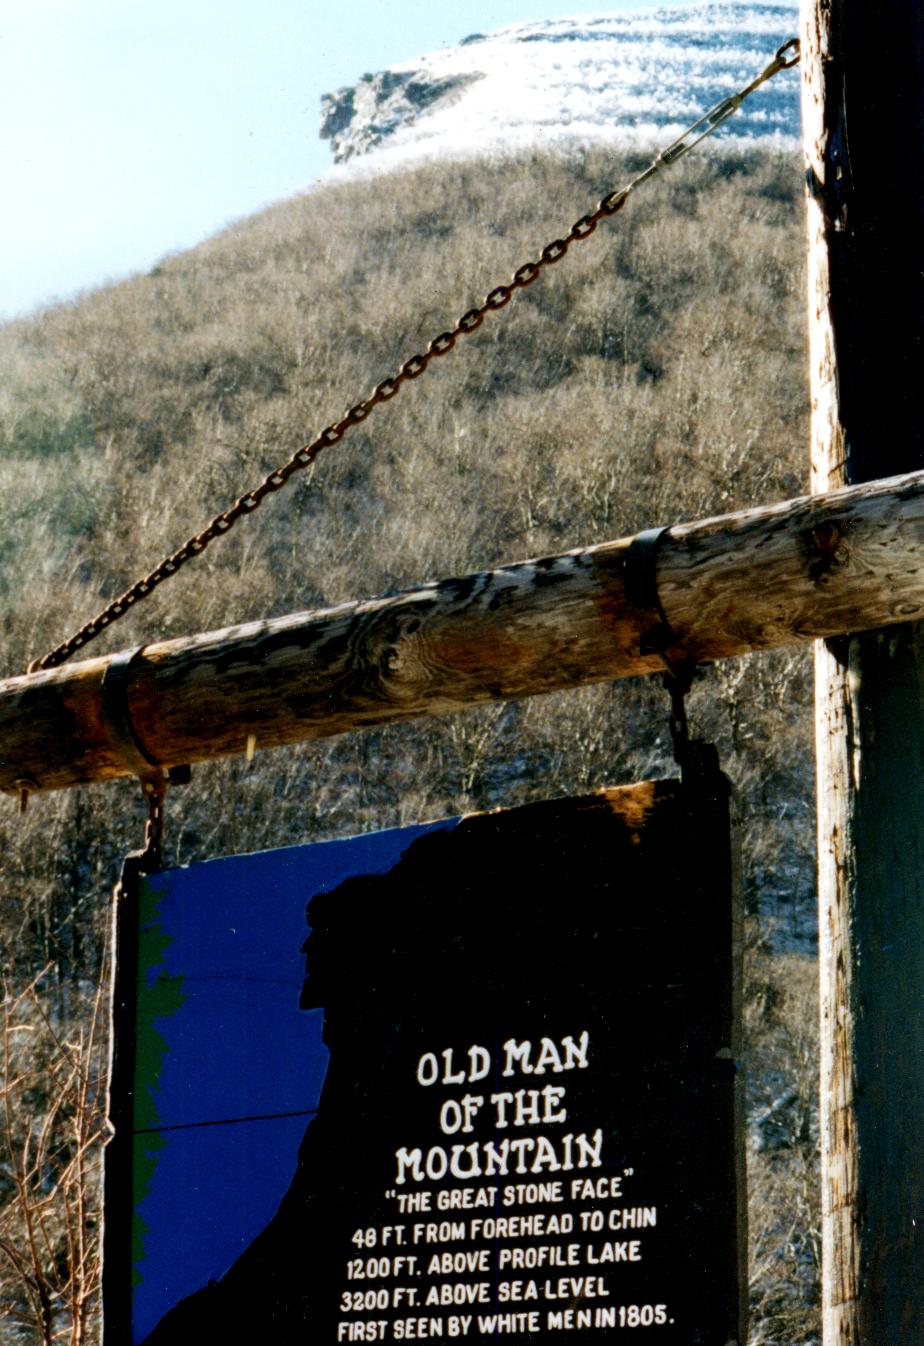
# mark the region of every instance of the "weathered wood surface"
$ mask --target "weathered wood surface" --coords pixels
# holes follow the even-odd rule
[[[353,731],[375,724],[660,670],[659,657],[640,654],[640,641],[658,619],[627,604],[623,591],[627,539],[428,586],[405,594],[148,645],[131,668],[126,697],[136,736],[149,757],[165,766],[243,754],[251,737],[258,749]],[[924,473],[870,487],[779,504],[672,528],[662,541],[656,568],[661,601],[678,639],[673,654],[689,653],[702,662],[863,627],[911,619],[924,609]],[[20,779],[50,789],[131,774],[103,726],[100,688],[108,656],[0,682],[0,789],[14,792]]]
[[[823,1342],[825,1346],[917,1346],[924,1340],[924,1182],[924,996],[924,629],[911,625],[818,644],[816,659],[819,808],[819,868],[822,1041]],[[803,115],[809,194],[809,294],[812,397],[812,486],[819,491],[924,467],[924,423],[919,410],[924,328],[924,277],[919,256],[924,229],[924,151],[920,131],[924,105],[924,12],[918,0],[885,0],[873,7],[856,0],[802,0]]]

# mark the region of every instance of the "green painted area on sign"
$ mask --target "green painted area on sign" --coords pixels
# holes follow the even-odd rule
[[[143,1240],[148,1228],[139,1212],[139,1204],[152,1188],[159,1153],[166,1143],[157,1130],[161,1121],[158,1104],[158,1082],[169,1046],[160,1029],[164,1020],[177,1013],[186,1002],[182,977],[168,975],[163,959],[174,938],[164,932],[160,918],[160,898],[148,882],[142,881],[139,894],[139,929],[136,1036],[135,1041],[135,1084],[133,1158],[133,1186],[135,1201],[132,1231],[132,1285],[140,1284],[141,1275],[138,1269],[144,1258]]]

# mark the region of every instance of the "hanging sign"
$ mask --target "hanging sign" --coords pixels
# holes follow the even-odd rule
[[[670,780],[426,826],[205,863],[150,876],[123,904],[112,1142],[107,1157],[105,1277],[106,1343],[386,1343],[428,1340],[592,1342],[601,1332],[633,1332],[632,1340],[722,1346],[743,1341],[741,1181],[735,973],[736,937],[727,795],[721,787],[697,796]]]

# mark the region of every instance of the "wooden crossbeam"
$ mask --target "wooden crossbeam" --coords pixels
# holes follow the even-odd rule
[[[657,643],[659,616],[626,600],[624,567],[631,538],[429,585],[406,593],[146,645],[120,678],[117,708],[100,692],[105,673],[117,656],[106,656],[0,682],[0,790],[53,789],[134,774],[140,754],[165,767],[246,753],[249,741],[261,749],[359,730],[369,726],[661,670],[660,655],[641,652]],[[924,613],[924,471],[880,482],[673,527],[663,535],[656,554],[656,587],[673,634],[668,653],[702,662],[914,619]],[[126,721],[138,747],[126,751]]]

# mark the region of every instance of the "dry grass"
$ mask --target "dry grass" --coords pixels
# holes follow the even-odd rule
[[[4,984],[0,1018],[0,1165],[5,1198],[0,1206],[0,1319],[5,1341],[37,1341],[43,1346],[85,1346],[97,1333],[101,1262],[97,1195],[101,1150],[106,1130],[107,1033],[105,992],[101,981],[88,998],[68,996],[63,1004],[51,965],[20,990]]]
[[[818,1163],[818,1119],[815,1080],[818,1059],[817,974],[815,960],[791,954],[778,955],[771,962],[765,953],[751,951],[745,1024],[749,1044],[750,1114],[748,1169],[752,1198],[750,1205],[750,1267],[752,1314],[751,1346],[816,1346],[821,1337],[816,1316],[821,1255],[820,1202]]]
[[[251,521],[168,584],[97,646],[97,651],[374,593],[793,494],[804,488],[807,433],[800,180],[794,159],[713,155],[682,163],[434,369],[366,423]],[[377,383],[633,169],[593,153],[583,157],[528,156],[504,163],[439,165],[310,194],[261,214],[139,278],[0,329],[0,549],[5,671],[18,672]],[[201,770],[170,805],[169,862],[301,841],[669,772],[666,704],[657,684],[634,683],[485,709],[431,723],[405,725]],[[742,798],[747,902],[755,946],[811,938],[813,891],[809,677],[804,655],[786,652],[708,669],[690,700],[694,730],[715,736]],[[63,983],[81,986],[100,966],[106,900],[121,852],[139,841],[141,805],[128,785],[35,802],[23,826],[8,807],[0,818],[6,860],[0,931],[7,976],[23,985],[51,958]],[[755,1154],[755,1342],[810,1342],[815,1322],[813,1268],[803,1250],[787,1262],[788,1230],[812,1224],[814,1140],[801,1134],[797,1145]],[[751,1021],[757,1079],[779,1075],[779,1091],[810,1088],[808,1057],[790,1054],[779,1016]],[[764,953],[760,975],[796,1018],[809,1015],[802,963]]]

